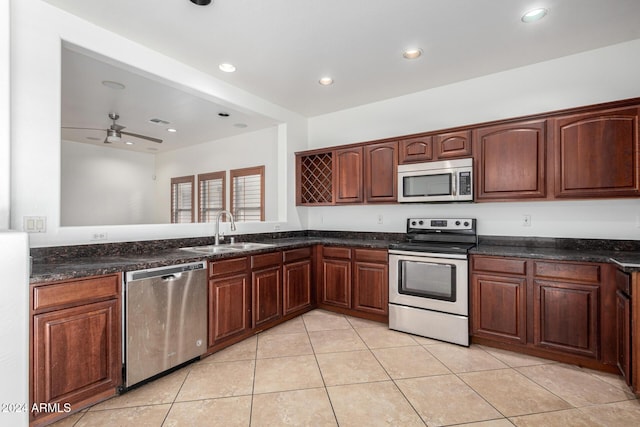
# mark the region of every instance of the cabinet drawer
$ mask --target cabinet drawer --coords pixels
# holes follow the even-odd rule
[[[283,259],[284,263],[287,263],[311,257],[311,251],[312,253],[311,247],[306,247],[304,248],[294,249],[283,252]]]
[[[120,274],[95,277],[48,285],[36,286],[33,289],[33,310],[37,312],[87,303],[112,298],[118,298],[120,291]]]
[[[379,263],[388,263],[388,252],[385,250],[360,249],[355,249],[355,257],[356,261],[368,262]]]
[[[351,248],[340,247],[324,246],[323,249],[323,257],[328,258],[334,258],[351,259]]]
[[[536,277],[541,277],[557,279],[563,279],[591,283],[600,283],[600,266],[597,264],[574,264],[554,262],[544,262],[536,261],[534,264],[534,273]]]
[[[248,265],[248,257],[240,257],[242,258],[237,258],[226,260],[210,262],[210,276],[218,276],[235,273],[245,273],[247,269]]]
[[[257,269],[265,267],[277,265],[281,263],[282,259],[282,252],[278,251],[264,254],[256,255],[251,256],[251,269]]]
[[[482,271],[507,274],[526,275],[526,260],[521,259],[496,258],[479,256],[472,256],[472,270],[477,271]]]

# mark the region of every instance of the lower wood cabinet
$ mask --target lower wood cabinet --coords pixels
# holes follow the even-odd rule
[[[628,385],[632,385],[632,349],[631,345],[632,331],[631,292],[631,281],[629,275],[617,269],[616,274],[616,283],[617,287],[616,298],[616,320],[617,364],[619,370]],[[638,385],[634,384],[634,388]]]
[[[282,256],[282,252],[279,251],[270,253],[252,256],[251,258],[252,274],[252,327],[255,328],[263,326],[279,319],[282,317],[282,274],[281,270]]]
[[[337,308],[341,313],[356,315],[360,313],[369,315],[360,316],[380,321],[388,321],[388,256],[386,250],[366,249],[360,249],[341,247],[323,246],[321,251],[320,294],[319,299],[320,305],[328,309]]]
[[[121,342],[121,279],[119,274],[45,284],[31,285],[31,357],[30,374],[31,378],[30,407],[34,404],[58,405],[61,411],[74,412],[116,394],[117,387],[122,383]],[[32,425],[43,425],[65,416],[67,412],[53,413],[32,413],[30,417]]]
[[[286,316],[310,308],[314,302],[312,288],[312,252],[311,247],[307,247],[285,251],[283,252],[283,315]]]
[[[568,262],[473,255],[471,259],[471,328],[474,341],[519,350],[528,349],[533,354],[558,360],[611,371],[617,363],[615,279],[613,268],[610,264]]]
[[[248,270],[248,261],[247,257],[211,262],[209,268],[210,274],[208,298],[209,328],[209,348],[229,339],[242,335],[250,330],[251,325],[250,314],[250,284]]]

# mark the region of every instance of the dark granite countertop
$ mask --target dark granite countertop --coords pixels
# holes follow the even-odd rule
[[[109,254],[103,255],[82,256],[70,258],[34,260],[30,283],[41,283],[122,272],[139,270],[205,260],[218,260],[270,252],[278,250],[287,250],[317,244],[369,248],[386,249],[391,241],[384,240],[353,238],[323,237],[303,237],[272,239],[261,239],[260,243],[268,243],[274,245],[269,247],[215,254],[200,254],[175,248],[163,249],[147,252],[116,255]]]
[[[316,244],[383,249],[387,249],[389,244],[402,240],[405,235],[400,233],[314,232],[294,233],[272,235],[253,235],[239,236],[240,240],[273,244],[269,247],[209,255],[180,250],[179,247],[208,245],[212,242],[205,239],[189,239],[177,241],[133,242],[113,245],[116,249],[103,245],[96,245],[92,247],[46,248],[32,250],[34,259],[30,283],[39,283],[138,270],[205,260],[216,260],[296,248]],[[471,250],[470,254],[512,257],[534,258],[567,261],[614,263],[626,272],[640,271],[640,241],[632,241],[533,238],[480,236],[479,245]]]

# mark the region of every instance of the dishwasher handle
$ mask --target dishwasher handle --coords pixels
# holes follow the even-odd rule
[[[176,280],[181,277],[182,273],[206,269],[206,261],[192,263],[175,265],[128,272],[127,272],[125,277],[127,282],[152,278],[160,278],[164,281]]]

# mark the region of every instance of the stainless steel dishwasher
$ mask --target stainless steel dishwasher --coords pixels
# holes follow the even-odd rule
[[[207,347],[207,277],[206,262],[191,263],[129,272],[125,275],[124,299],[125,303],[124,316],[124,387],[128,388],[142,381],[204,354]]]

